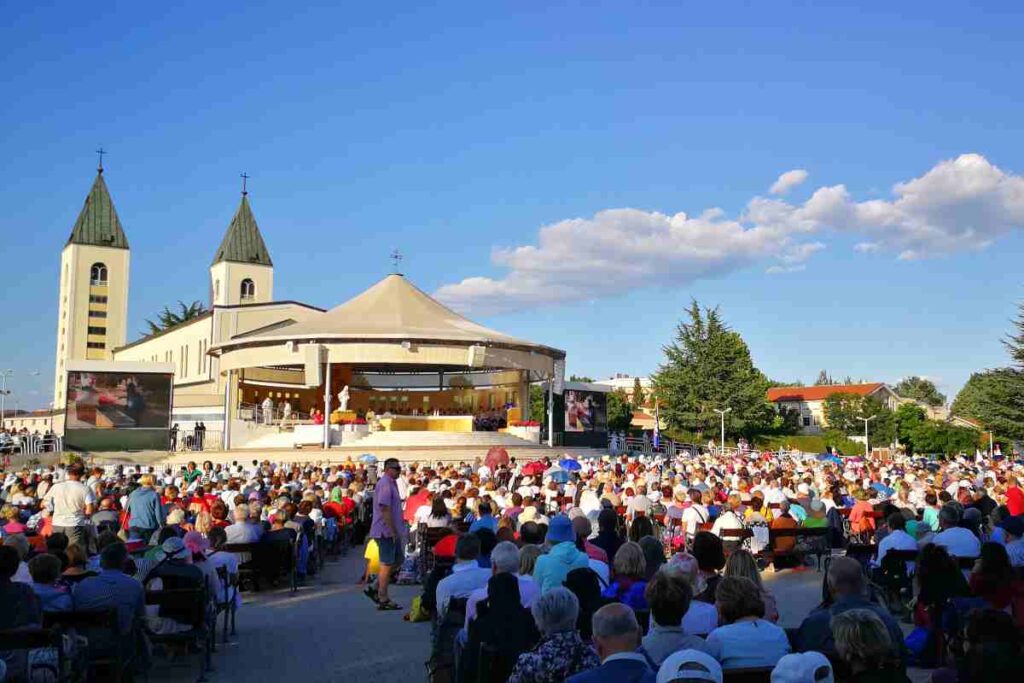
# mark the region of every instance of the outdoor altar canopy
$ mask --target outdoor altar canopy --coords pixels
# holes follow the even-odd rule
[[[528,415],[530,383],[546,382],[549,388],[560,382],[564,367],[565,351],[515,338],[476,324],[439,303],[398,274],[392,274],[342,305],[325,312],[311,310],[300,317],[234,337],[211,348],[211,354],[219,358],[219,372],[226,376],[225,403],[229,412],[226,424],[237,417],[238,406],[288,402],[288,413],[306,427],[321,427],[325,445],[331,444],[330,424],[358,431],[466,432],[503,430],[542,417]],[[225,445],[230,448],[230,430],[226,430]]]

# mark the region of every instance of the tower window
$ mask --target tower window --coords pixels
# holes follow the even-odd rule
[[[107,285],[108,281],[108,271],[106,265],[102,263],[95,263],[91,266],[90,273],[90,281],[91,285]]]
[[[88,326],[87,330],[88,334],[93,335],[105,335],[107,331],[107,327],[93,326]]]
[[[214,293],[215,299],[219,299],[220,297],[220,280],[216,278],[214,285]]]
[[[255,282],[251,279],[247,278],[242,281],[240,287],[241,301],[252,301],[255,297]]]

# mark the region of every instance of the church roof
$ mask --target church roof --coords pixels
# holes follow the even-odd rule
[[[247,194],[243,194],[240,204],[214,257],[213,264],[225,261],[255,264],[269,266],[273,266],[268,250],[260,232],[247,198]]]
[[[101,170],[97,175],[69,237],[67,244],[76,244],[128,249],[129,245],[121,225]]]
[[[313,338],[327,340],[361,341],[384,340],[443,341],[472,344],[495,344],[501,346],[531,348],[555,357],[564,357],[564,352],[510,336],[475,323],[448,308],[428,295],[399,274],[391,274],[350,300],[321,314],[310,317],[291,325],[252,335],[248,340]]]

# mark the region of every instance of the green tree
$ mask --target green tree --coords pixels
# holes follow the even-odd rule
[[[678,325],[675,340],[664,348],[665,358],[654,379],[662,416],[671,430],[691,432],[701,438],[704,432],[718,433],[719,417],[715,409],[732,408],[727,417],[727,430],[750,437],[772,424],[773,410],[766,398],[768,380],[753,364],[748,347],[740,335],[725,324],[717,308],[703,308],[694,300],[687,311],[687,317]]]
[[[571,374],[568,379],[568,381],[575,382],[589,383],[593,383],[594,379],[588,376]]]
[[[646,395],[639,377],[634,379],[632,403],[635,407],[640,408],[646,405]]]
[[[546,401],[545,392],[543,385],[534,383],[529,385],[529,419],[542,424],[546,423],[547,416],[545,406]]]
[[[624,432],[628,431],[632,422],[633,407],[629,402],[625,391],[618,389],[608,394],[607,401],[607,415],[609,432]]]
[[[1008,335],[1004,340],[1004,344],[1011,357],[1013,366],[1019,370],[1024,371],[1024,301],[1018,305],[1018,313],[1013,322],[1015,333]]]
[[[832,378],[828,374],[826,370],[822,369],[819,374],[815,382],[815,386],[827,386],[832,385],[835,383]]]
[[[901,444],[905,445],[909,455],[920,450],[914,440],[914,432],[926,419],[925,410],[915,403],[904,403],[899,406],[895,412],[894,418],[896,426],[896,434]]]
[[[979,433],[971,429],[952,425],[948,423],[932,420],[924,420],[912,429],[911,438],[918,453],[954,455],[962,452],[970,453],[977,447],[979,440]]]
[[[189,305],[179,300],[177,312],[167,306],[157,315],[157,322],[146,319],[149,330],[143,334],[155,334],[196,318],[207,312],[206,308],[200,301],[194,301]]]
[[[916,376],[910,376],[901,380],[894,388],[895,391],[900,397],[913,399],[934,407],[943,405],[946,400],[945,395],[940,392],[932,381]]]
[[[861,414],[861,397],[855,394],[840,392],[835,392],[826,397],[823,403],[824,416],[829,429],[848,435],[855,432],[859,423],[857,419]]]
[[[986,429],[995,431],[1000,436],[1013,439],[1024,439],[1024,371],[1011,368],[1000,368],[972,374],[968,381],[958,394],[951,407],[953,414],[973,419],[981,423]]]

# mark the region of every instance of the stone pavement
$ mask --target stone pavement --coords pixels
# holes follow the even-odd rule
[[[378,612],[356,583],[363,573],[362,549],[358,547],[336,562],[328,562],[323,571],[293,595],[286,589],[243,594],[244,603],[237,616],[237,632],[226,646],[221,644],[218,636],[218,650],[213,656],[214,671],[209,674],[209,681],[286,682],[297,678],[314,681],[351,680],[378,683],[425,680],[424,664],[429,654],[429,624],[409,624],[401,620],[404,612]],[[198,672],[198,655],[171,661],[158,656],[149,678],[154,683],[192,681]],[[392,597],[406,609],[420,586],[398,586]]]

